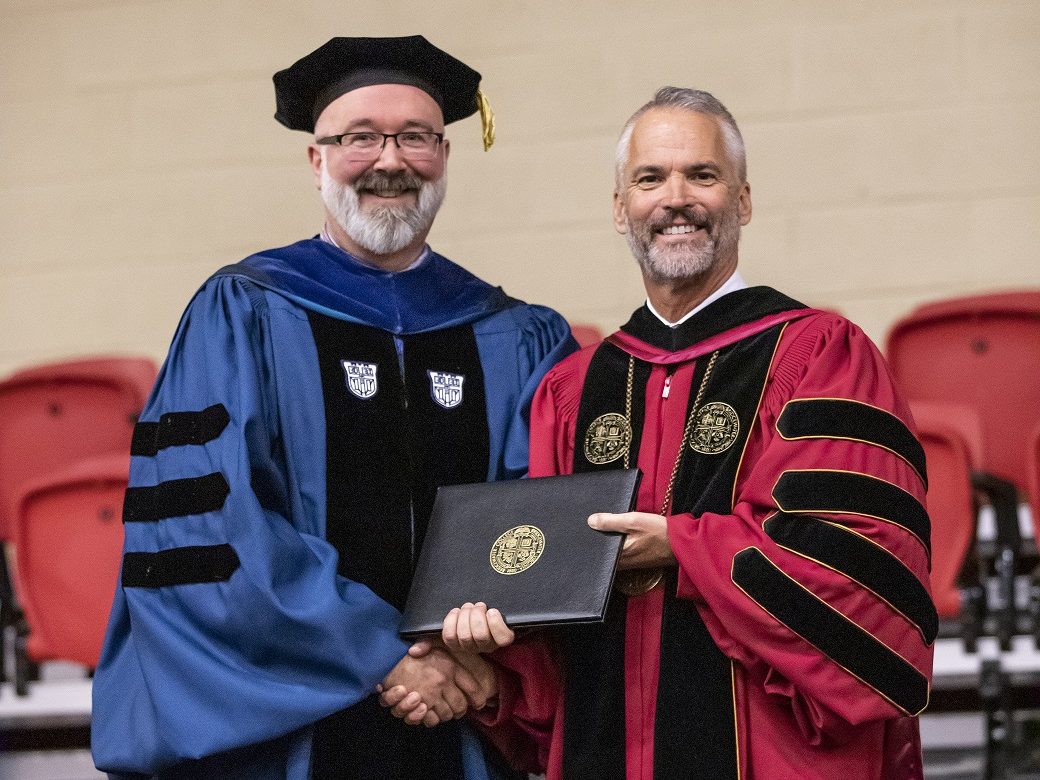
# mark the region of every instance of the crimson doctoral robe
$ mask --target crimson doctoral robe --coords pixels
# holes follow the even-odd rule
[[[541,476],[623,466],[624,458],[603,462],[623,439],[598,425],[606,415],[628,416],[634,433],[627,458],[643,472],[637,510],[660,513],[685,430],[689,427],[667,520],[669,540],[678,563],[655,588],[642,596],[613,595],[605,624],[568,628],[501,651],[501,663],[518,674],[504,673],[496,734],[516,762],[533,769],[548,764],[548,778],[801,778],[913,779],[923,777],[916,715],[927,705],[937,617],[928,592],[930,545],[923,452],[912,432],[912,420],[877,349],[857,327],[839,316],[813,310],[761,286],[728,294],[672,330],[643,307],[607,342],[572,355],[548,373],[533,401],[530,475]]]

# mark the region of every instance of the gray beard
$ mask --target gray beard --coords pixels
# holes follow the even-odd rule
[[[728,209],[721,215],[717,230],[711,232],[710,224],[708,242],[700,246],[683,245],[662,247],[654,244],[655,225],[648,222],[637,228],[629,218],[626,222],[627,228],[625,236],[631,252],[646,275],[656,282],[662,283],[690,278],[702,275],[712,268],[722,259],[736,251],[740,233],[739,215],[735,203],[732,209]]]
[[[446,174],[434,182],[422,181],[409,174],[391,176],[371,172],[357,181],[353,186],[341,184],[329,176],[323,163],[321,175],[321,195],[328,212],[350,238],[360,246],[376,255],[389,255],[401,250],[429,230],[446,194]],[[400,181],[410,186],[418,184],[418,197],[415,206],[391,205],[373,208],[367,211],[361,210],[357,188],[369,187],[374,180],[385,182]]]

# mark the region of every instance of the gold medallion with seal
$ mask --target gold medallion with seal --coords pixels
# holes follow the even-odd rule
[[[731,406],[723,402],[711,402],[703,405],[697,412],[690,438],[690,447],[695,451],[702,454],[719,454],[730,448],[737,439],[740,427],[738,416]]]
[[[615,579],[615,589],[628,596],[638,596],[649,592],[663,579],[664,571],[660,569],[630,569],[617,572]]]
[[[500,574],[511,575],[523,572],[537,562],[545,547],[545,536],[540,529],[532,525],[519,525],[504,532],[493,544],[490,553],[490,563],[493,569]]]
[[[584,455],[589,462],[596,465],[611,463],[625,456],[629,451],[632,439],[632,427],[626,416],[616,413],[607,413],[596,418],[588,427],[584,441]]]

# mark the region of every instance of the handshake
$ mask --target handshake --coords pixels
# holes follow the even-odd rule
[[[450,611],[445,619],[440,638],[422,640],[413,645],[377,688],[382,706],[390,708],[393,715],[412,725],[433,726],[494,705],[498,693],[497,678],[493,667],[480,655],[511,644],[516,636],[497,609],[488,609],[483,602],[465,604]]]

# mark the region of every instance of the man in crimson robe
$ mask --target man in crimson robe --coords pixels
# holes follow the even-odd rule
[[[447,615],[442,638],[450,648],[500,652],[498,711],[481,713],[515,763],[557,778],[712,778],[883,778],[922,778],[917,714],[927,705],[937,617],[928,592],[930,539],[923,454],[908,411],[879,352],[858,327],[838,315],[811,309],[768,287],[749,287],[738,272],[738,238],[753,214],[743,141],[733,117],[717,99],[702,91],[664,87],[626,123],[618,144],[613,220],[642,269],[648,300],[617,333],[563,361],[546,375],[532,403],[531,477],[635,466],[643,472],[635,512],[590,516],[592,528],[627,534],[605,623],[561,629],[517,641],[498,611],[469,603]],[[614,430],[611,443],[593,433]]]

